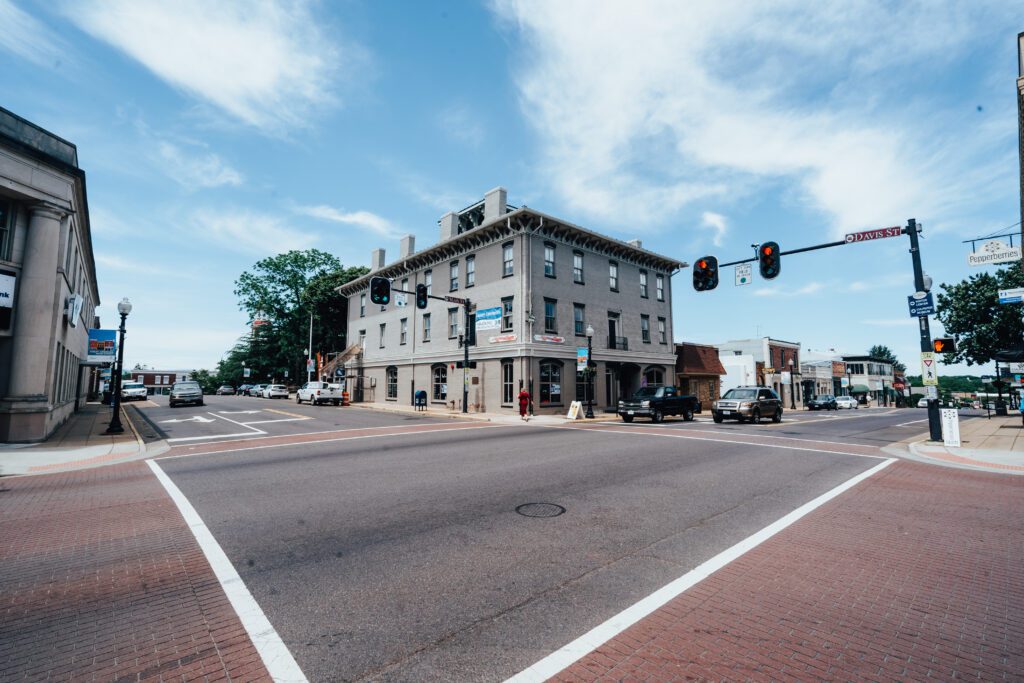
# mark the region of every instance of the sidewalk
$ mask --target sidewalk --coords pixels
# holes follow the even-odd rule
[[[457,410],[441,409],[429,407],[425,410],[417,410],[411,406],[394,403],[384,403],[367,402],[363,403],[353,403],[350,407],[391,413],[461,420],[475,420],[509,424],[518,424],[522,423],[548,425],[560,425],[569,422],[573,422],[566,417],[567,407],[561,414],[541,414],[530,416],[528,421],[524,422],[520,417],[517,409],[507,409],[501,412],[475,412],[463,413]],[[579,418],[576,422],[581,423],[586,422],[621,421],[616,413],[595,412],[594,419]]]
[[[914,441],[905,444],[911,455],[924,462],[1017,474],[1024,474],[1024,427],[1019,413],[1004,417],[976,417],[960,421],[960,447],[946,447],[941,442],[923,441]]]
[[[121,419],[125,432],[115,435],[105,434],[112,415],[112,407],[95,402],[86,404],[76,413],[53,435],[46,442],[24,445],[0,445],[0,476],[36,474],[94,467],[151,456],[133,423],[129,411],[122,406]]]

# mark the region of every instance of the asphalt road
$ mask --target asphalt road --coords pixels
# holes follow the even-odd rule
[[[163,459],[159,462],[198,510],[310,680],[499,680],[512,675],[709,558],[880,460],[835,452],[845,444],[876,444],[903,439],[925,428],[924,412],[871,410],[824,414],[791,414],[780,426],[669,422],[657,426],[612,424],[584,429],[450,422],[445,425],[364,410],[324,408],[310,421],[265,423],[267,431],[314,427],[351,430],[374,421],[381,428],[369,435],[311,443],[269,447],[243,440],[226,453]],[[547,502],[565,507],[564,515],[536,518],[517,514],[518,505]],[[210,427],[198,423],[170,423],[187,439],[186,430]],[[235,398],[247,406],[271,403],[261,399]],[[409,433],[410,424],[444,431]],[[740,443],[747,433],[758,435],[760,443]],[[388,423],[407,431],[389,435]],[[862,446],[848,451],[876,452]]]

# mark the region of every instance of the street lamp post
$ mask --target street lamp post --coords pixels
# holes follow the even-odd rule
[[[118,355],[116,365],[116,375],[112,376],[113,389],[113,415],[105,433],[110,434],[123,433],[124,429],[120,419],[120,401],[121,379],[123,372],[123,362],[125,327],[126,316],[132,311],[132,305],[127,298],[123,298],[117,307],[120,318],[118,349]]]
[[[587,367],[587,410],[585,416],[588,419],[594,419],[593,406],[593,377],[596,367],[592,357],[592,339],[595,332],[593,326],[588,324],[586,331],[588,344]]]
[[[795,363],[793,358],[791,357],[788,362],[789,369],[790,373],[790,388],[791,406],[791,410],[795,410],[795,382],[794,367]]]
[[[853,383],[852,379],[853,371],[851,366],[847,365],[846,371],[848,376],[848,380],[847,395],[852,397],[852,391]]]

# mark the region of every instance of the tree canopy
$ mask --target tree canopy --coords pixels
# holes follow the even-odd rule
[[[894,369],[897,373],[902,373],[906,371],[906,366],[898,360],[894,352],[884,345],[873,345],[867,354],[876,358],[887,360],[893,365]]]
[[[953,354],[942,354],[942,360],[946,364],[965,362],[969,365],[982,364],[992,361],[997,352],[1021,344],[1023,329],[1020,304],[999,305],[997,290],[1024,287],[1024,276],[1018,263],[993,273],[981,273],[955,284],[941,284],[942,292],[937,295],[937,316],[947,333],[957,336],[957,351]]]

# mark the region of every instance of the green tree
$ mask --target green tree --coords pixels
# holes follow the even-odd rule
[[[213,394],[220,385],[218,378],[209,371],[204,369],[192,370],[191,377],[198,382],[204,394]]]
[[[906,371],[906,366],[898,360],[896,356],[887,346],[881,345],[873,345],[868,352],[868,355],[876,358],[883,359],[891,363],[897,373],[902,373]]]
[[[314,351],[328,352],[343,350],[347,345],[346,335],[347,327],[347,300],[336,293],[336,288],[368,273],[369,269],[363,266],[342,269],[314,277],[307,286],[302,297],[307,310],[311,308],[314,314]]]
[[[982,364],[992,361],[997,352],[1019,344],[1024,332],[1019,305],[999,305],[997,290],[1024,287],[1024,276],[1018,263],[1009,267],[998,270],[995,274],[982,273],[952,285],[942,284],[937,300],[937,315],[947,334],[957,335],[957,352],[953,354],[942,354],[942,360],[946,364],[965,362],[969,365]]]

